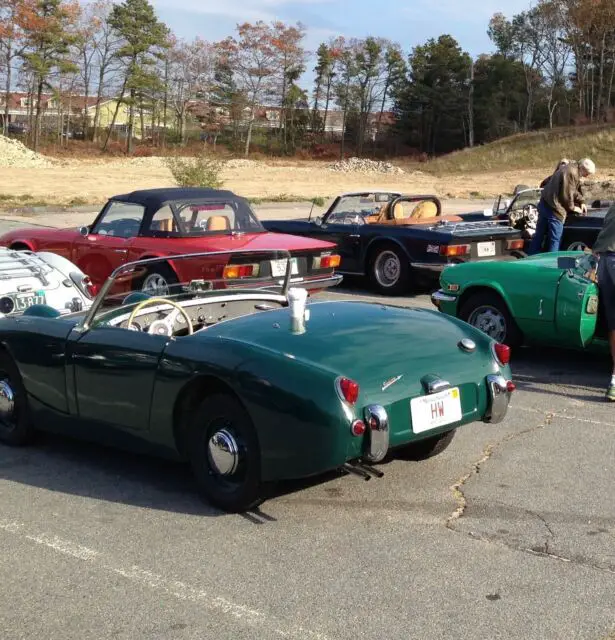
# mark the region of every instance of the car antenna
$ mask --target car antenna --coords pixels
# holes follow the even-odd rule
[[[313,199],[312,202],[312,204],[309,215],[308,220],[308,222],[311,221],[311,217],[315,203]]]

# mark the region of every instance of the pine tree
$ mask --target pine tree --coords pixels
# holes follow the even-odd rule
[[[122,44],[116,55],[125,64],[125,73],[123,85],[118,105],[123,102],[129,106],[129,121],[127,135],[127,153],[131,154],[134,131],[135,110],[138,105],[142,114],[147,98],[160,86],[160,80],[155,69],[155,61],[163,58],[163,51],[168,46],[169,30],[156,16],[153,6],[146,0],[125,0],[122,4],[114,5],[109,20],[110,25],[122,40]],[[143,114],[141,118],[143,124]]]

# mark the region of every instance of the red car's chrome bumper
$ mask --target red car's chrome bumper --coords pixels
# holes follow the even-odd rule
[[[338,285],[343,280],[343,276],[339,274],[333,274],[330,276],[324,277],[302,278],[291,278],[290,283],[291,285],[296,284],[311,292],[315,292]]]
[[[290,278],[290,286],[298,286],[307,290],[308,292],[313,293],[338,285],[343,280],[343,276],[339,274],[333,274],[328,276],[302,277],[298,276]],[[257,285],[252,285],[256,288],[269,289],[267,290],[282,288],[284,284],[284,279],[278,279],[275,284]],[[249,287],[248,281],[234,282],[231,280],[226,280],[223,288]]]

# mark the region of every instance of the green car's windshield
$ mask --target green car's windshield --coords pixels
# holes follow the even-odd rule
[[[266,291],[285,295],[294,274],[298,272],[297,261],[301,258],[291,258],[289,252],[282,250],[256,250],[248,251],[204,252],[143,260],[127,264],[115,270],[102,287],[89,311],[85,313],[83,323],[86,327],[104,324],[148,299],[157,298],[176,302],[217,297],[221,294],[243,294],[247,292]],[[225,311],[220,308],[219,313],[223,316]]]

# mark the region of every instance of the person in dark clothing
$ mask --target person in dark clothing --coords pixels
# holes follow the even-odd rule
[[[571,162],[566,158],[562,158],[556,166],[554,173],[549,176],[543,180],[540,184],[540,188],[543,188],[554,174],[560,169],[564,166],[568,165]]]
[[[546,236],[546,252],[552,252],[559,250],[565,220],[568,214],[573,213],[578,206],[583,212],[587,210],[580,191],[580,180],[595,173],[595,164],[588,157],[576,164],[568,164],[557,170],[548,180],[543,188],[538,207],[539,215],[535,233],[530,245],[528,254],[533,255],[539,252]]]
[[[606,318],[611,355],[613,366],[611,379],[606,392],[606,398],[610,401],[615,401],[615,204],[613,204],[606,213],[602,228],[593,247],[593,253],[598,259],[597,276],[599,291]]]

